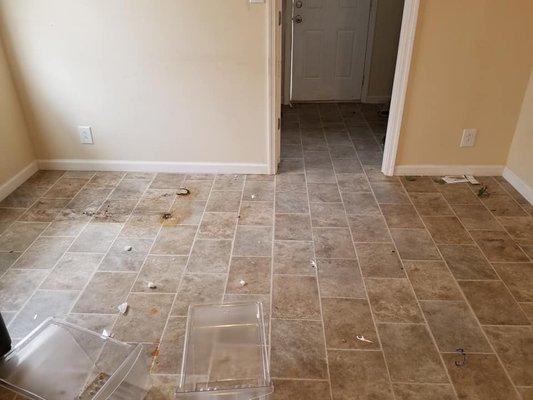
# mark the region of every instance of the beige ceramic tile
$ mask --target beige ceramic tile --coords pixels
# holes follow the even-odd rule
[[[464,301],[424,301],[420,303],[429,325],[440,351],[445,352],[454,352],[459,348],[464,349],[466,353],[477,352],[492,352],[492,351],[474,315]]]
[[[321,322],[313,321],[281,320],[273,318],[272,323],[271,372],[271,376],[275,378],[316,379],[325,379],[327,376],[327,369],[325,347]]]
[[[320,308],[317,282],[315,277],[309,276],[274,275],[273,279],[272,308],[272,312],[273,318],[296,319],[309,319],[316,320],[320,319]]]
[[[415,291],[416,296],[420,300],[462,300],[462,296],[456,282],[446,266],[445,262],[435,261],[408,261],[404,263],[406,271]]]
[[[404,260],[440,260],[441,258],[428,232],[423,229],[391,229],[391,234],[400,254],[400,257]]]
[[[402,278],[406,276],[403,267],[396,250],[392,244],[384,243],[356,243],[355,245],[358,259],[364,277]]]
[[[232,245],[232,240],[203,240],[197,239],[194,243],[186,270],[191,273],[225,273],[228,271]]]
[[[233,257],[231,261],[226,293],[241,294],[266,294],[270,293],[271,279],[271,258],[267,257]]]
[[[366,298],[366,296],[360,270],[356,260],[332,259],[317,259],[318,274],[320,286],[320,293],[322,297]]]
[[[337,351],[328,351],[333,398],[341,400],[354,400],[375,399],[390,400],[394,399],[392,392],[391,386],[382,353],[374,351],[359,351],[355,352]]]
[[[365,299],[327,298],[323,298],[322,301],[324,324],[327,348],[334,349],[359,349],[364,350],[380,348],[369,305]],[[363,337],[367,341],[358,340],[358,337]]]
[[[518,396],[495,355],[486,354],[472,354],[467,356],[467,363],[462,367],[458,367],[454,362],[462,360],[453,354],[443,354],[444,360],[454,386],[460,399],[485,400],[519,400]]]
[[[378,329],[381,339],[386,361],[389,368],[390,375],[393,382],[416,383],[447,383],[448,379],[436,348],[433,343],[426,325],[414,324],[378,324]]]
[[[314,247],[313,242],[287,241],[275,241],[273,253],[274,255],[273,267],[276,274],[287,274],[310,275],[315,275],[316,271],[312,264],[314,257]]]
[[[409,323],[407,322],[419,323],[423,322],[423,317],[409,282],[407,279],[382,279],[370,278],[365,280],[370,302],[377,322],[394,322]]]
[[[481,324],[496,325],[525,325],[529,324],[525,315],[508,290],[501,281],[461,281],[459,283],[466,297],[478,318]]]

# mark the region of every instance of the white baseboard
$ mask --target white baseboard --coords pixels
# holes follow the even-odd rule
[[[268,174],[268,164],[236,163],[207,163],[185,162],[161,162],[139,161],[105,160],[63,159],[42,159],[38,161],[39,169],[79,170],[96,171],[122,171],[145,172],[161,172],[184,173],[216,173],[239,174]]]
[[[434,176],[445,175],[465,175],[463,174],[482,176],[501,176],[504,170],[504,166],[498,165],[401,165],[394,168],[394,175]]]
[[[362,100],[363,103],[378,104],[383,104],[388,103],[391,101],[391,97],[390,95],[387,95],[383,96],[368,96]]]
[[[16,189],[36,172],[38,171],[38,165],[37,161],[33,161],[14,176],[4,183],[0,185],[0,202]]]
[[[523,196],[533,205],[533,187],[530,186],[511,170],[508,168],[506,166],[503,172],[503,177]]]

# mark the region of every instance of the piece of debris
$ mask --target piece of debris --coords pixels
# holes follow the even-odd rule
[[[447,183],[445,182],[440,178],[435,178],[433,181],[438,184],[441,185],[443,185]]]
[[[238,179],[238,175],[234,175],[233,179],[236,180]]]
[[[486,186],[482,186],[478,191],[477,193],[478,197],[487,197],[491,194],[488,191],[488,187]]]
[[[94,212],[90,211],[84,211],[82,214],[92,217],[94,214]]]
[[[356,336],[357,340],[368,343],[373,343],[373,341],[366,339],[363,335],[360,335]]]
[[[38,317],[38,316],[36,313],[33,318],[35,321]]]
[[[462,359],[458,361],[456,359],[455,364],[458,367],[464,367],[462,366],[466,365],[466,354],[464,350],[465,349],[459,348],[456,350],[459,355],[462,356]]]
[[[124,251],[127,252],[131,252],[133,249],[133,247],[129,245],[128,245],[124,247]]]
[[[105,329],[103,330],[101,335],[104,337],[113,338],[114,336],[114,334],[110,332]]]
[[[240,286],[243,287],[247,285],[247,282],[245,280],[241,279],[239,282]]]
[[[152,282],[148,282],[147,287],[151,289],[156,289],[157,287],[157,285],[156,284]]]
[[[480,182],[476,180],[474,176],[470,175],[465,175],[465,177],[469,182],[470,183],[473,185],[479,185],[480,183]]]
[[[311,266],[316,269],[318,268],[318,267],[317,263],[315,259],[312,259],[310,262]]]
[[[190,194],[190,190],[184,187],[180,187],[177,193],[178,196],[186,196]]]
[[[467,183],[469,182],[467,178],[463,175],[461,176],[444,176],[442,179],[445,183],[450,184],[463,183]]]
[[[416,181],[416,177],[412,176],[405,176],[405,180],[408,181]]]
[[[252,194],[251,197],[251,199],[255,199],[256,198],[256,194]]]
[[[170,219],[172,218],[172,214],[167,212],[168,213],[163,213],[162,216],[163,219],[166,220]]]
[[[125,315],[127,312],[129,308],[128,304],[126,303],[121,303],[117,308],[119,312],[123,315]]]

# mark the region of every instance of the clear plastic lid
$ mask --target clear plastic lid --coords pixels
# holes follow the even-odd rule
[[[123,343],[62,321],[51,318],[45,321],[20,342],[0,360],[0,384],[30,399],[49,400],[64,400],[143,399],[150,387],[150,380],[147,364],[143,357],[142,346]]]
[[[184,348],[181,379],[174,399],[218,399],[245,400],[262,398],[274,390],[270,378],[262,306],[260,302],[218,305],[192,305],[189,309]]]

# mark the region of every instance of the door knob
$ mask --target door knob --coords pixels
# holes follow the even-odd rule
[[[303,17],[301,15],[297,15],[293,17],[293,20],[294,22],[299,24],[303,22]]]

